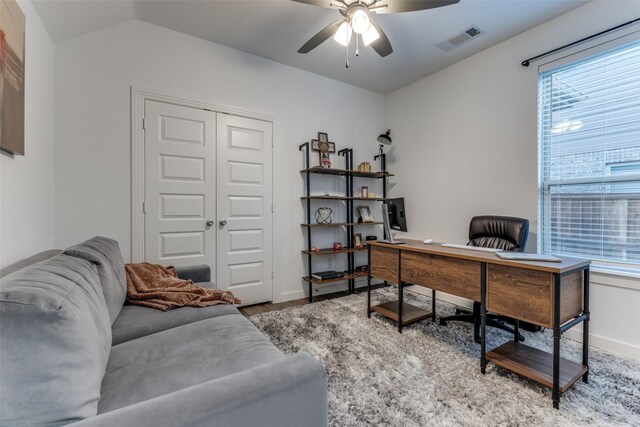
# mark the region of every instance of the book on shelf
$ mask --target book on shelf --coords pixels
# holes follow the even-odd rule
[[[313,272],[311,276],[316,279],[323,280],[331,279],[336,278],[342,277],[344,276],[344,272],[331,271],[323,271],[321,272]]]

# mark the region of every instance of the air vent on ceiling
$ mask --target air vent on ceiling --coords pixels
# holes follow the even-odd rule
[[[463,44],[469,40],[478,36],[483,33],[477,28],[473,27],[468,29],[462,33],[451,38],[443,42],[434,45],[443,51],[448,52],[455,48],[456,48]]]

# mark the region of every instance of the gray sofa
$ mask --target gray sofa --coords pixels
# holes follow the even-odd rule
[[[70,424],[80,426],[320,426],[327,425],[327,380],[324,366],[307,354],[285,355],[273,345],[232,305],[220,305],[203,308],[184,307],[166,312],[126,304],[126,281],[123,262],[117,242],[106,238],[96,237],[64,251],[44,253],[4,270],[0,285],[0,426],[53,426]],[[179,268],[178,275],[212,287],[208,266]]]

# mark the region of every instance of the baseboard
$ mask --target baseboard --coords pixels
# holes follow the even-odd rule
[[[307,296],[304,290],[300,289],[301,290],[290,291],[282,293],[279,297],[280,298],[274,298],[274,303],[279,303],[304,298]]]
[[[470,308],[472,307],[472,301],[463,298],[448,294],[439,292],[436,292],[436,299],[451,303],[458,306]],[[430,297],[433,290],[420,286],[414,286],[407,286],[405,289],[413,292],[425,295]]]
[[[598,335],[590,334],[589,337],[589,342],[590,346],[598,347],[598,348],[617,353],[621,355],[632,357],[640,361],[640,347]],[[563,336],[570,339],[582,343],[582,330],[575,328],[567,331],[563,334]]]

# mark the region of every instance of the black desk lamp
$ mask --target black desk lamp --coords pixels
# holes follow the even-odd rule
[[[380,143],[379,148],[379,154],[373,157],[375,161],[380,157],[381,169],[382,172],[386,172],[386,156],[383,151],[384,145],[391,145],[392,141],[390,134],[390,130],[387,130],[385,134],[381,134],[377,137],[377,141]]]

